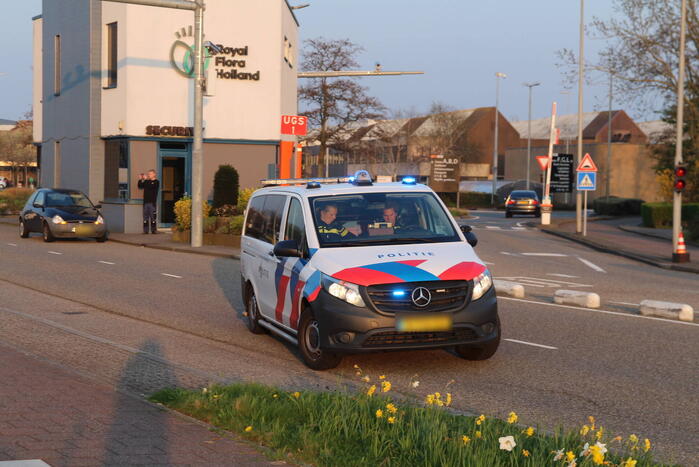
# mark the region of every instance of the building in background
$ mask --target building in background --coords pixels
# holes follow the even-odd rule
[[[159,221],[162,226],[174,222],[174,202],[191,191],[191,166],[194,83],[192,77],[193,13],[189,11],[89,0],[44,1],[42,15],[34,18],[34,75],[35,143],[41,148],[41,185],[81,189],[95,202],[101,202],[112,231],[140,232],[142,195],[136,184],[139,174],[155,168],[161,181]],[[221,47],[221,54],[208,50],[206,61],[207,92],[204,101],[204,196],[211,200],[214,174],[220,164],[230,164],[239,171],[241,187],[256,187],[261,179],[274,174],[279,156],[281,115],[296,114],[298,23],[286,0],[251,2],[240,0],[208,0],[204,20],[206,40]]]

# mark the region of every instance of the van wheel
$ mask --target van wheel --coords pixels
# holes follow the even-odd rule
[[[44,242],[52,242],[56,239],[55,238],[51,231],[49,226],[48,223],[44,222],[43,227],[43,232],[42,230],[43,238]]]
[[[259,321],[260,317],[259,308],[254,292],[251,291],[248,298],[246,302],[245,313],[245,321],[248,328],[252,333],[257,334],[261,334],[265,333],[265,329],[259,325]]]
[[[23,220],[21,219],[20,218],[19,225],[19,234],[21,238],[28,238],[29,234],[29,233],[26,228],[26,226]]]
[[[491,340],[481,344],[476,345],[466,344],[455,346],[455,351],[459,357],[468,360],[477,361],[486,360],[492,357],[496,352],[499,346],[501,335],[500,324],[498,319],[496,336]]]
[[[306,306],[301,317],[298,330],[298,346],[304,362],[309,368],[320,371],[334,368],[338,366],[342,359],[341,355],[324,350],[320,348],[320,337],[319,324],[313,315],[310,307]]]

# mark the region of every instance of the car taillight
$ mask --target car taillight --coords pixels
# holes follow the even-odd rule
[[[515,204],[515,201],[513,200],[508,200],[507,203],[508,205]]]
[[[533,205],[537,205],[540,203],[536,200],[532,200],[531,202]]]

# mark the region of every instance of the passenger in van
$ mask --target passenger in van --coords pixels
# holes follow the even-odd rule
[[[361,233],[361,229],[357,227],[350,229],[346,228],[340,222],[336,221],[338,210],[337,206],[332,204],[328,204],[321,209],[317,223],[317,228],[319,235],[323,241],[336,241],[355,237]]]

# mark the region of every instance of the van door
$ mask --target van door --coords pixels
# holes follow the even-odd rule
[[[297,329],[300,312],[300,307],[303,290],[305,283],[301,278],[301,273],[308,262],[307,255],[308,249],[303,211],[301,201],[295,197],[291,197],[289,203],[285,220],[284,235],[283,240],[295,240],[301,250],[306,253],[305,258],[282,258],[284,270],[283,275],[289,278],[288,289],[288,303],[281,309],[276,309],[278,319],[280,310],[283,315],[282,323],[294,329]]]
[[[259,306],[259,296],[262,291],[260,271],[261,261],[261,257],[266,254],[266,246],[262,240],[262,234],[264,230],[264,219],[262,213],[266,196],[262,195],[253,197],[249,202],[246,214],[244,230],[241,240],[241,274],[245,280],[250,281],[257,296]]]
[[[283,215],[288,196],[279,194],[266,195],[262,212],[264,227],[258,244],[259,250],[259,277],[258,302],[261,313],[264,317],[274,320],[278,301],[278,297],[285,297],[288,280],[283,278],[282,260],[273,254],[274,245],[279,241]]]

